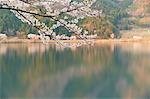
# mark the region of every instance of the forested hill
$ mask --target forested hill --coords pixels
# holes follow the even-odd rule
[[[132,14],[136,16],[143,15],[150,15],[150,0],[133,0],[133,6],[132,4],[133,9],[132,10]]]
[[[93,9],[96,9],[103,10],[103,16],[100,18],[90,18],[88,17],[83,20],[79,25],[84,28],[86,28],[92,34],[95,29],[98,30],[94,33],[96,33],[103,38],[108,38],[108,37],[110,33],[115,33],[118,37],[119,35],[119,31],[122,30],[128,30],[132,28],[133,28],[133,24],[135,26],[136,24],[141,25],[142,22],[145,23],[143,20],[149,20],[150,6],[150,0],[98,0],[92,5]],[[20,34],[37,33],[35,29],[33,27],[29,26],[25,23],[23,23],[18,19],[14,16],[14,14],[9,11],[4,10],[0,10],[0,32],[6,33],[10,35],[16,35],[16,33],[20,35]],[[57,29],[59,30],[55,30],[58,32],[62,31],[62,29]],[[150,24],[144,24],[144,26],[148,26]],[[77,0],[80,1],[82,2],[82,0]],[[67,33],[66,30],[65,33]],[[44,18],[43,20],[45,20]]]
[[[128,12],[130,16],[129,19],[131,23],[132,21],[132,25],[129,27],[134,28],[138,28],[136,29],[141,28],[149,28],[150,26],[150,0],[133,0],[132,4],[129,6],[128,11]]]

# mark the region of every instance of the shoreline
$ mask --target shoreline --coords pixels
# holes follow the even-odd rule
[[[119,39],[95,39],[91,41],[94,41],[94,43],[118,43],[121,42],[119,43],[124,42],[137,42],[150,43],[150,38],[146,39],[126,39],[123,38]],[[10,38],[9,39],[1,40],[0,38],[0,44],[3,43],[44,43],[40,40],[36,40],[26,39]],[[83,41],[85,40],[58,40],[58,41],[66,43],[78,43]],[[47,42],[49,43],[54,43],[57,41],[51,40],[49,41]]]

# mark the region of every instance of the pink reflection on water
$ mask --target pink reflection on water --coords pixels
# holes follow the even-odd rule
[[[0,56],[3,55],[5,55],[7,52],[7,46],[2,44],[0,44]]]
[[[49,46],[42,44],[29,44],[28,46],[27,44],[28,54],[33,54],[38,53],[42,54],[46,51],[49,50]]]

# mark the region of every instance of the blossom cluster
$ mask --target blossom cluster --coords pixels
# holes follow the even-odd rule
[[[77,25],[80,19],[83,19],[88,16],[91,17],[99,17],[102,13],[102,11],[95,10],[91,8],[92,4],[97,0],[84,0],[81,2],[74,1],[70,0],[47,0],[41,1],[39,0],[32,2],[32,0],[29,2],[24,2],[24,0],[0,0],[0,6],[5,7],[18,9],[22,9],[20,10],[15,10],[11,9],[12,12],[23,22],[25,22],[32,26],[37,28],[40,35],[43,41],[45,40],[45,36],[47,35],[51,35],[52,37],[52,38],[56,39],[56,34],[54,31],[54,29],[59,28],[57,27],[63,26],[71,32],[75,33],[76,35],[87,34],[88,34],[88,31],[84,30],[80,27]],[[41,7],[46,11],[44,15],[51,18],[52,21],[56,21],[55,22],[51,27],[46,26],[46,24],[40,21],[34,14],[39,15],[37,14],[41,15],[39,11],[39,7]],[[69,20],[67,15],[74,17],[73,19]],[[66,16],[59,18],[62,15],[60,14],[65,14]],[[31,13],[26,13],[29,12]],[[25,12],[26,11],[28,12]]]

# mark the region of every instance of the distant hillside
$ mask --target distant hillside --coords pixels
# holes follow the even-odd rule
[[[150,0],[133,0],[133,6],[132,4],[133,8],[132,11],[132,15],[138,16],[139,15],[144,15],[142,16],[150,14]]]
[[[26,23],[24,23],[20,20],[11,12],[7,10],[0,10],[0,34],[1,32],[12,36],[17,34],[17,32],[25,32],[23,33],[35,32],[36,30],[32,27],[30,26]]]
[[[150,0],[133,0],[133,4],[130,6],[129,11],[130,14],[132,18],[135,23],[135,25],[141,28],[142,27],[147,27],[145,28],[150,27]]]
[[[132,30],[128,31],[124,30],[125,31],[121,31],[121,37],[124,38],[133,38],[133,36],[140,36],[144,38],[150,38],[150,0],[133,0],[133,3],[129,6],[128,11],[128,12],[130,16],[130,17],[127,19],[133,23],[130,26]]]

